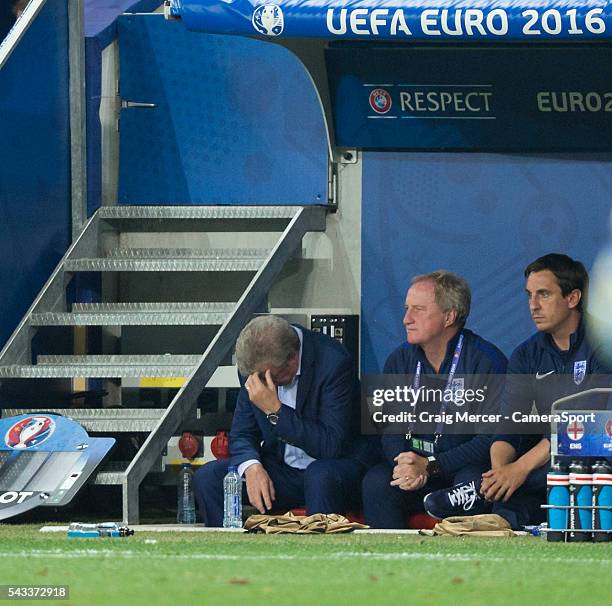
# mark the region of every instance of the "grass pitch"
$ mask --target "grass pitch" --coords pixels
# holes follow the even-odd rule
[[[0,584],[47,585],[69,585],[70,601],[52,603],[96,606],[193,604],[199,606],[241,604],[292,605],[424,604],[440,606],[464,604],[493,606],[503,604],[522,606],[527,603],[610,605],[612,592],[612,544],[551,544],[534,537],[503,539],[424,537],[409,535],[333,535],[271,536],[218,533],[142,533],[122,539],[68,539],[62,534],[39,533],[40,525],[0,525]]]

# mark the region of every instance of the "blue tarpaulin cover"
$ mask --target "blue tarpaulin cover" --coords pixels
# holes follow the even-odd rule
[[[612,36],[612,3],[604,0],[403,0],[356,0],[341,2],[313,0],[172,0],[168,13],[179,18],[189,30],[204,32],[269,37],[410,41],[526,41],[547,40],[578,41],[609,40]]]

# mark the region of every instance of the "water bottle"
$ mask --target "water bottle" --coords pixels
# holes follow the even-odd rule
[[[178,484],[178,495],[177,518],[177,523],[182,524],[195,524],[196,520],[194,492],[193,491],[193,473],[190,464],[183,464],[179,475]]]
[[[593,540],[597,542],[604,542],[612,540],[610,532],[612,531],[612,467],[604,460],[599,460],[592,466],[593,476],[593,496],[592,494],[594,508],[592,514],[592,529],[600,532],[593,532]],[[608,507],[608,509],[598,509],[598,507]]]
[[[228,472],[223,481],[224,499],[224,507],[223,528],[242,528],[242,481],[237,471],[237,466],[228,466]]]
[[[548,527],[549,531],[546,535],[547,541],[563,541],[565,536],[564,530],[568,528],[568,507],[570,503],[569,486],[569,474],[560,462],[555,462],[551,467],[550,471],[547,475],[547,482],[548,506],[558,506],[558,508],[548,508]]]
[[[569,527],[570,531],[567,537],[567,542],[583,542],[592,540],[592,534],[590,531],[592,527],[592,518],[591,514],[592,500],[592,485],[593,477],[590,471],[590,467],[584,462],[580,460],[574,460],[569,466],[569,492],[570,498],[569,521]]]
[[[130,536],[135,532],[126,526],[121,526],[117,523],[113,522],[95,523],[85,523],[75,522],[70,524],[67,534],[68,538],[91,538],[110,537],[112,538]]]

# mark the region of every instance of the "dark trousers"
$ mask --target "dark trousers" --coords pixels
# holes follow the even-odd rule
[[[544,511],[540,506],[546,502],[546,477],[549,470],[549,465],[544,465],[530,473],[524,483],[510,498],[507,503],[495,502],[492,506],[492,512],[506,519],[514,530],[521,530],[524,525],[541,523],[545,517]]]
[[[391,486],[393,466],[385,462],[372,467],[364,477],[362,485],[362,494],[365,523],[374,528],[397,529],[406,528],[406,518],[409,513],[424,512],[423,499],[428,493],[479,477],[487,469],[476,466],[471,466],[463,468],[450,477],[442,477],[429,479],[427,483],[422,489],[414,491],[405,491],[396,486]]]
[[[315,460],[304,470],[294,469],[276,457],[268,456],[262,459],[262,464],[273,482],[276,495],[273,508],[284,513],[289,508],[305,506],[307,515],[318,513],[344,513],[351,508],[359,508],[360,485],[364,467],[352,459],[325,459]],[[223,479],[227,472],[230,460],[217,460],[203,466],[194,476],[194,492],[199,511],[206,526],[213,527],[221,527],[223,522]],[[242,499],[247,499],[245,487]]]

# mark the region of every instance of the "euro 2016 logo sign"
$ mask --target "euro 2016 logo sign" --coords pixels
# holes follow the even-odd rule
[[[391,95],[384,89],[378,88],[371,91],[369,97],[369,103],[372,109],[378,114],[384,114],[388,113],[391,108],[392,102]]]
[[[284,18],[282,10],[279,6],[272,4],[265,4],[257,7],[254,12],[252,18],[252,24],[255,30],[261,34],[272,37],[280,35],[283,31],[284,27]]]
[[[25,450],[39,445],[50,437],[53,433],[55,429],[55,423],[50,417],[44,416],[33,416],[27,417],[16,423],[7,431],[5,438],[6,445],[17,450]]]

